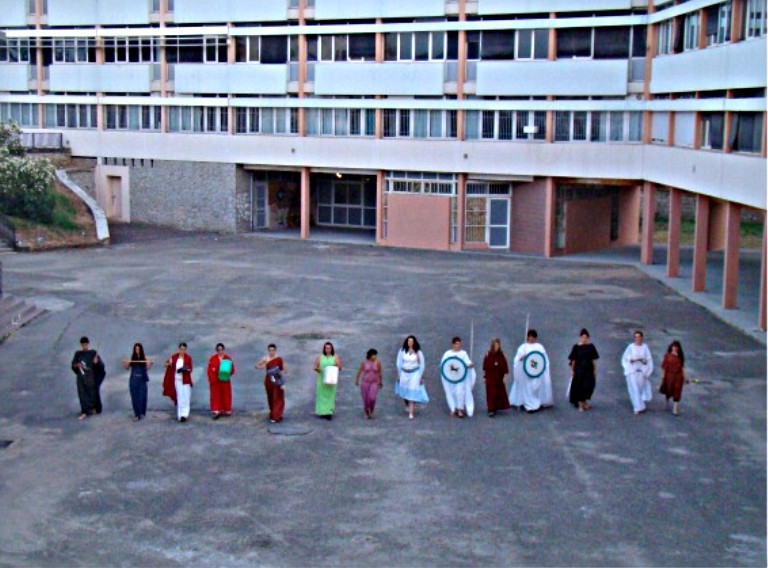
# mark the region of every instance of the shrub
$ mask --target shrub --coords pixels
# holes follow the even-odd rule
[[[54,167],[47,159],[34,159],[26,156],[19,140],[20,129],[15,125],[0,123],[0,211],[8,215],[49,224],[53,219],[53,213],[55,200],[52,188],[54,181]]]

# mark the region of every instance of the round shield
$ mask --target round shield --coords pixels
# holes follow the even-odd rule
[[[529,379],[537,379],[545,372],[547,363],[545,355],[540,351],[532,351],[527,354],[523,360],[523,371]]]
[[[462,382],[467,376],[468,372],[468,368],[464,360],[456,356],[449,356],[441,363],[441,376],[448,382],[456,384]]]

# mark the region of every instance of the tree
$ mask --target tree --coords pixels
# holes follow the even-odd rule
[[[53,193],[54,167],[47,159],[35,159],[27,156],[20,139],[21,129],[14,123],[0,123],[0,212],[13,216],[47,224],[52,221],[55,202]]]

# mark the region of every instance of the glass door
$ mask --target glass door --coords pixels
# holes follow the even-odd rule
[[[488,198],[488,213],[487,242],[490,248],[509,248],[509,242],[510,202],[509,198]]]

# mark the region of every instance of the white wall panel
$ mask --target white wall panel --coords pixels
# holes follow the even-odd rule
[[[643,176],[645,180],[692,191],[762,209],[766,209],[766,160],[760,157],[716,152],[658,146],[646,146]]]
[[[233,65],[217,64],[177,64],[175,68],[175,92],[180,93],[193,93],[208,94],[221,93],[244,94],[287,94],[288,65],[237,64]]]
[[[51,91],[88,92],[111,92],[116,93],[129,92],[134,93],[150,91],[151,78],[152,74],[151,64],[64,64],[58,63],[50,66],[50,79],[49,83]]]
[[[30,65],[26,63],[10,63],[0,65],[0,91],[21,91],[25,92],[29,90],[29,83],[28,79],[30,70]]]
[[[568,12],[614,10],[629,9],[632,4],[631,0],[549,0],[545,2],[538,0],[478,0],[478,12],[481,16],[485,14],[544,13],[552,11],[559,12],[563,11]]]
[[[695,138],[695,113],[691,112],[677,112],[674,117],[675,123],[674,138],[674,145],[681,147],[693,147]]]
[[[680,54],[657,57],[653,59],[651,81],[651,92],[658,93],[762,87],[766,87],[766,36],[762,38],[699,50],[688,51]]]
[[[175,0],[173,16],[176,23],[230,22],[236,22],[245,21],[250,22],[273,21],[281,21],[286,19],[288,2],[284,0]]]
[[[422,63],[341,63],[315,64],[315,95],[408,95],[412,96],[427,95],[439,96],[443,94],[444,74],[444,63]]]
[[[494,61],[477,63],[476,95],[534,95],[626,95],[628,78],[628,60],[569,60],[543,61],[508,62]]]
[[[420,0],[416,3],[412,0],[349,0],[345,1],[333,0],[315,0],[315,19],[319,20],[336,19],[350,20],[355,19],[380,17],[384,18],[441,16],[445,16],[445,0]]]
[[[114,25],[127,24],[149,24],[150,0],[48,0],[48,22],[50,26],[75,26],[105,24]]]
[[[0,10],[0,26],[6,26],[17,27],[26,26],[27,22],[27,8],[28,0],[3,0],[1,9]]]

